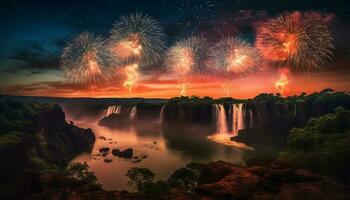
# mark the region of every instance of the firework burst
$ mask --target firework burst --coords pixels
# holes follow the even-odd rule
[[[214,48],[213,59],[213,63],[215,67],[223,71],[230,76],[234,75],[238,75],[245,74],[255,71],[257,66],[258,60],[258,54],[255,48],[245,41],[241,39],[237,38],[233,38],[229,37],[220,41],[216,44]]]
[[[190,76],[196,74],[204,74],[209,73],[214,69],[209,63],[210,58],[212,51],[211,45],[204,37],[198,36],[192,36],[192,37],[179,41],[172,47],[168,51],[166,55],[165,68],[172,72],[174,74],[182,78]]]
[[[163,29],[157,21],[147,15],[144,15],[140,13],[132,14],[127,16],[121,17],[114,25],[111,31],[111,35],[109,39],[109,44],[111,53],[119,60],[117,61],[122,61],[122,64],[132,64],[138,62],[141,66],[145,66],[157,63],[162,58],[162,54],[165,50],[165,34]]]
[[[60,65],[66,76],[72,80],[77,83],[97,83],[101,81],[109,79],[113,76],[113,71],[111,67],[111,58],[108,53],[104,48],[105,44],[104,40],[100,37],[96,36],[93,34],[86,32],[81,34],[76,37],[70,42],[68,42],[62,53]]]
[[[257,32],[256,46],[260,53],[262,58],[269,64],[274,66],[289,65],[293,71],[304,72],[320,69],[332,58],[333,39],[327,26],[323,23],[319,17],[316,17],[310,13],[293,12],[291,13],[284,14],[274,19],[272,19],[258,27]]]

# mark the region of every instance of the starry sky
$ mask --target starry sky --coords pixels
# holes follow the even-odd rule
[[[65,78],[59,67],[59,60],[65,43],[78,34],[85,31],[90,31],[103,36],[107,36],[114,22],[120,17],[131,13],[140,12],[151,16],[163,26],[168,38],[168,47],[180,39],[193,35],[203,35],[214,43],[224,36],[239,36],[254,43],[255,24],[284,12],[297,10],[319,12],[326,18],[335,42],[334,58],[325,68],[322,72],[307,74],[289,74],[288,95],[318,91],[324,88],[331,88],[342,91],[350,91],[350,2],[346,0],[272,0],[268,1],[254,0],[157,0],[101,0],[97,1],[79,0],[44,1],[26,0],[1,0],[0,8],[0,93],[19,95],[44,96],[82,97],[127,97],[131,96],[150,97],[170,97],[179,95],[178,81],[168,76],[157,65],[143,72],[131,94],[122,86],[123,77],[108,82],[93,86],[74,84]],[[278,72],[260,72],[249,76],[233,79],[230,96],[241,98],[252,97],[262,92],[277,92],[273,84],[278,78]],[[188,95],[210,96],[217,97],[225,95],[222,91],[222,79],[218,77],[200,77],[188,85]]]

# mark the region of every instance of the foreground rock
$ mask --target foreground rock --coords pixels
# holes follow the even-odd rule
[[[46,193],[53,197],[58,197],[55,199],[68,199],[72,200],[95,199],[122,200],[145,199],[206,200],[277,200],[308,200],[312,199],[323,200],[350,199],[350,192],[349,187],[320,176],[315,175],[305,170],[300,169],[296,169],[282,162],[276,161],[266,166],[239,167],[232,164],[221,161],[206,164],[201,166],[201,174],[199,178],[198,185],[194,188],[194,192],[189,193],[180,189],[173,189],[170,193],[152,196],[142,196],[138,194],[125,191],[104,191],[99,187],[80,182],[68,182],[61,176],[55,177],[45,176],[41,176],[38,181],[42,183],[53,181],[49,179],[55,180],[56,185],[44,184],[40,192],[31,195],[32,199],[37,199],[37,197],[42,197],[41,194]]]
[[[198,194],[215,199],[300,199],[346,199],[350,197],[350,192],[349,188],[322,177],[313,174],[306,170],[298,169],[293,168],[280,161],[276,161],[266,166],[237,167],[232,164],[220,161],[216,162],[213,162],[203,167],[202,175],[200,178],[200,182],[195,190]]]

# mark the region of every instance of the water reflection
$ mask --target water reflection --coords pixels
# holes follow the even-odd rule
[[[97,138],[91,153],[85,153],[75,158],[74,161],[87,162],[90,167],[95,173],[99,181],[103,186],[104,189],[109,190],[121,189],[132,190],[127,184],[128,179],[125,175],[128,169],[132,167],[143,167],[148,168],[157,174],[156,179],[166,179],[177,169],[184,166],[191,161],[205,163],[210,161],[223,160],[229,162],[240,162],[242,155],[241,150],[232,146],[228,146],[213,142],[206,138],[210,133],[210,128],[200,127],[191,127],[178,125],[170,127],[163,127],[157,122],[141,121],[130,124],[122,124],[111,128],[99,126],[96,121],[92,122],[86,122],[82,121],[75,123],[79,126],[92,129]],[[99,155],[99,149],[103,147],[116,148],[123,150],[127,148],[133,148],[134,152],[134,156],[141,157],[146,155],[148,157],[134,164],[135,159],[126,159],[113,156],[111,153],[105,157],[114,160],[110,163],[103,162],[104,157]]]

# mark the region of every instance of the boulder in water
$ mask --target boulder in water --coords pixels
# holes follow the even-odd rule
[[[112,154],[115,156],[126,158],[132,158],[133,156],[133,149],[131,148],[129,148],[127,149],[123,151],[122,151],[118,149],[114,149],[112,150]]]
[[[100,136],[99,139],[103,140],[107,140],[106,139],[104,136]]]
[[[109,152],[109,148],[107,147],[102,147],[104,148],[100,148],[99,151],[100,153]]]
[[[110,163],[114,160],[107,158],[106,159],[105,157],[104,162],[109,163]]]

